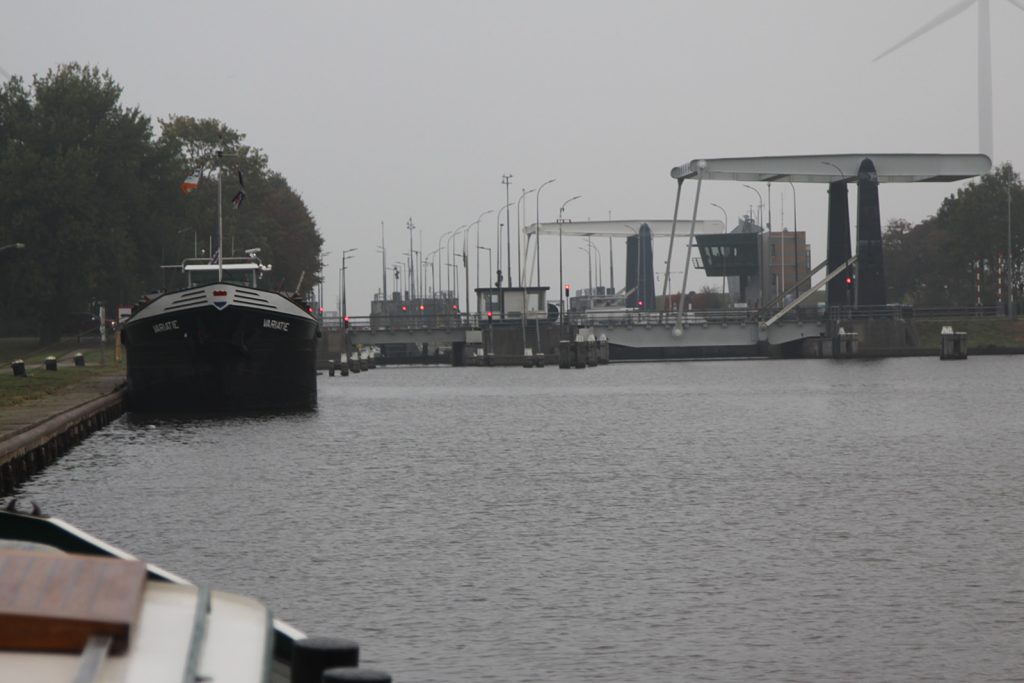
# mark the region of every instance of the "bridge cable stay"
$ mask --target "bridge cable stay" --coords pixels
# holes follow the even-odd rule
[[[797,283],[778,295],[765,306],[765,309],[770,310],[783,303],[786,295],[795,290],[807,284],[822,268],[826,267],[828,262],[826,258],[807,275]]]
[[[761,328],[766,329],[772,325],[808,298],[808,297],[851,266],[857,261],[858,255],[853,255],[844,263],[836,268],[830,273],[820,282],[799,296],[792,302],[762,324]]]

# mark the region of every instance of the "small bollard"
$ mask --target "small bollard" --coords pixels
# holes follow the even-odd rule
[[[335,375],[335,362],[333,359],[328,361],[329,364],[328,373],[330,377],[334,377]]]
[[[322,679],[323,683],[392,683],[392,679],[390,675],[385,672],[367,669],[356,669],[335,668],[324,671]]]
[[[291,683],[320,683],[323,672],[336,667],[358,667],[359,645],[353,641],[334,638],[314,637],[296,641],[293,645],[291,667]]]
[[[85,367],[85,356],[80,352],[74,355],[73,359],[75,367]]]
[[[18,359],[11,363],[10,366],[12,369],[14,376],[19,377],[25,377],[27,376],[25,364],[24,360]]]
[[[49,371],[57,371],[57,359],[53,356],[48,356],[45,360],[45,369]]]

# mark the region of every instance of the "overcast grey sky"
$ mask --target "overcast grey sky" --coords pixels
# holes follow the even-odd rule
[[[691,158],[813,153],[978,151],[976,70],[977,10],[973,8],[876,64],[871,59],[954,2],[945,0],[633,0],[627,3],[595,0],[288,2],[89,0],[5,3],[0,31],[0,68],[29,78],[69,60],[106,68],[124,89],[124,104],[138,106],[154,119],[173,113],[218,118],[247,136],[305,199],[326,241],[325,305],[336,309],[341,250],[358,248],[348,265],[349,313],[368,314],[370,297],[381,288],[380,229],[384,221],[389,263],[408,250],[407,219],[412,218],[429,252],[444,233],[506,203],[501,174],[512,173],[512,196],[556,177],[541,193],[541,220],[552,221],[566,198],[584,195],[565,210],[567,219],[671,218],[675,187],[669,168]],[[1024,165],[1023,12],[1003,0],[992,0],[995,161]],[[954,185],[886,185],[881,190],[882,218],[921,219],[933,213]],[[815,263],[825,258],[825,186],[797,185],[797,227],[808,231]],[[725,206],[731,224],[757,200],[755,194],[738,184],[707,183],[701,200]],[[773,186],[773,226],[793,226],[793,191],[785,184]],[[565,251],[572,257],[566,278],[575,287],[586,286],[586,260],[579,237]],[[557,239],[543,241],[544,284],[557,287]],[[491,214],[481,223],[481,244],[493,246],[497,223]],[[616,285],[624,285],[624,245],[615,244]],[[700,217],[721,219],[721,212],[705,203]],[[603,266],[607,270],[607,240],[600,240]],[[684,186],[684,203],[692,200],[692,184]],[[531,221],[536,211],[533,195],[527,199]]]

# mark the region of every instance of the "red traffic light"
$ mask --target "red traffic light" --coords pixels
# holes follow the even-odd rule
[[[405,312],[407,311],[407,307],[406,305],[402,305],[401,308],[402,311]]]
[[[453,304],[452,307],[453,310],[458,311],[458,305]]]
[[[421,304],[419,306],[419,310],[422,311],[426,310],[425,309],[425,305]]]
[[[343,321],[347,323],[351,320],[350,319],[348,315],[346,315],[343,317]]]
[[[489,320],[492,319],[493,315],[493,312],[491,311],[487,311],[486,315]]]
[[[637,304],[640,308],[644,307],[644,303],[642,300],[638,300]]]
[[[850,276],[846,276],[845,281],[845,282],[847,285],[851,285],[853,281],[852,277]]]

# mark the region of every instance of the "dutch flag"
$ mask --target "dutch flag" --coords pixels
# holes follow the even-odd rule
[[[200,170],[196,169],[181,183],[180,187],[182,194],[186,195],[197,189],[200,179]]]

